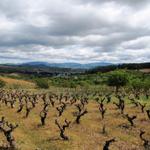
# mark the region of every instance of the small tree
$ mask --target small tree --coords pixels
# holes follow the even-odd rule
[[[131,87],[136,99],[140,99],[140,94],[143,88],[144,83],[143,82],[141,79],[137,78],[136,78],[130,81],[130,83]]]
[[[116,72],[113,72],[108,76],[107,83],[108,86],[114,86],[116,89],[116,93],[118,93],[119,88],[126,85],[128,82],[128,78],[126,73],[124,72],[118,71],[114,71]]]

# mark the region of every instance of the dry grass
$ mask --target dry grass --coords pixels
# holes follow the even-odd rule
[[[131,105],[127,105],[125,112],[133,115],[137,114],[137,118],[135,122],[136,126],[132,128],[126,129],[119,126],[121,125],[128,124],[127,120],[123,118],[113,104],[107,104],[107,110],[106,115],[104,121],[101,120],[101,116],[98,110],[98,104],[91,100],[87,106],[88,114],[87,114],[81,118],[81,123],[82,124],[78,125],[74,123],[75,117],[71,114],[76,110],[75,106],[68,106],[62,117],[58,118],[60,122],[63,122],[65,118],[66,118],[72,122],[71,126],[66,130],[66,134],[71,139],[68,141],[64,141],[60,139],[59,135],[59,131],[57,127],[54,122],[57,117],[57,113],[56,109],[51,107],[48,116],[46,120],[46,125],[43,127],[39,127],[40,120],[39,113],[42,108],[41,104],[38,104],[35,109],[31,112],[30,116],[26,119],[23,118],[25,112],[18,114],[16,113],[17,107],[13,109],[9,108],[4,105],[0,107],[0,116],[4,115],[10,121],[18,123],[19,127],[15,130],[14,135],[16,139],[18,147],[22,150],[35,150],[37,147],[41,150],[102,150],[103,145],[106,140],[111,138],[116,137],[117,142],[113,143],[110,148],[110,150],[143,150],[142,143],[139,138],[139,133],[140,129],[144,129],[147,133],[146,134],[147,139],[150,139],[150,120],[148,120],[146,114],[142,114],[139,109],[135,108]],[[107,133],[105,136],[101,132],[104,123],[105,124]],[[1,141],[6,142],[2,134],[0,132],[0,137]]]
[[[23,80],[14,79],[7,77],[0,77],[0,79],[4,81],[5,83],[6,81],[6,88],[13,89],[20,89],[18,88],[23,89],[21,88],[26,89],[31,89],[35,88],[35,84],[31,82]]]
[[[146,73],[150,73],[150,69],[148,68],[146,69],[140,69],[140,71]]]

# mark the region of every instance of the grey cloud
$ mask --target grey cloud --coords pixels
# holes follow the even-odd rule
[[[105,0],[107,1],[101,0],[86,0],[86,2],[83,0],[76,0],[79,2],[83,4],[87,3],[90,4],[96,4],[109,3],[113,3],[111,2],[118,4],[120,4],[121,6],[121,4],[129,6],[134,8],[139,7],[141,7],[147,4],[148,4],[149,0]]]
[[[149,10],[144,8],[150,8],[150,1],[146,0],[106,0],[105,2],[101,0],[86,1],[80,0],[76,2],[72,0],[58,0],[54,1],[50,0],[45,1],[39,0],[35,3],[35,0],[12,0],[10,5],[10,0],[2,0],[0,3],[0,22],[1,20],[0,29],[0,58],[4,61],[17,59],[15,60],[19,62],[22,58],[23,61],[37,60],[55,61],[67,61],[65,60],[84,62],[101,60],[102,61],[119,62],[121,61],[130,62],[132,57],[137,61],[148,60],[150,51],[148,50],[150,41],[150,39],[145,37],[150,36],[150,27],[149,29],[150,21],[145,17],[149,17]],[[136,50],[144,51],[143,52],[140,59],[135,55],[134,57],[131,52]],[[142,16],[135,17],[139,12],[144,15]],[[106,1],[109,5],[109,7],[106,6]],[[102,5],[97,5],[99,3]]]

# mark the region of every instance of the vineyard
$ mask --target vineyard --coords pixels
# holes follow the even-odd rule
[[[83,86],[75,88],[61,87],[51,87],[48,89],[35,88],[34,83],[29,83],[30,89],[23,89],[23,87],[15,89],[9,88],[8,84],[16,79],[1,78],[6,82],[7,80],[7,85],[0,89],[0,149],[3,150],[74,150],[150,150],[150,109],[149,84],[145,84],[149,82],[149,78],[144,77],[144,86],[137,80],[133,79],[134,84],[127,84],[126,76],[122,76],[122,72],[121,74],[112,74],[107,76],[109,81],[107,84],[98,87],[96,86],[91,88]],[[29,81],[20,80],[19,84],[25,84],[27,86]]]

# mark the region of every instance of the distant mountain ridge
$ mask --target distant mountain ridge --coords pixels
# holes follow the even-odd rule
[[[94,68],[100,66],[107,66],[112,65],[112,63],[104,62],[89,63],[85,64],[76,63],[70,62],[72,63],[56,63],[40,62],[29,62],[25,63],[19,64],[19,66],[27,66],[42,67],[50,67],[65,68],[80,69],[89,69]]]
[[[51,64],[43,62],[28,62],[30,63],[16,64],[0,64],[0,73],[5,74],[5,73],[8,74],[14,73],[30,75],[43,77],[62,76],[66,75],[66,73],[68,77],[68,75],[83,74],[88,74],[102,72],[107,72],[119,69],[138,70],[140,71],[141,70],[145,72],[149,73],[149,71],[147,72],[147,69],[148,71],[150,67],[150,63],[149,62],[141,63],[117,64],[105,63],[106,62],[92,63],[85,64],[73,63],[57,63]],[[146,72],[145,70],[146,68]]]

